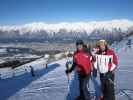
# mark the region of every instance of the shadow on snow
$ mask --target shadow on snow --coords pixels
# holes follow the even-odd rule
[[[32,78],[31,73],[27,73],[22,75],[7,79],[0,80],[0,93],[1,91],[0,96],[0,100],[4,100],[8,99],[8,98],[16,93],[23,88],[24,88],[28,85],[33,81],[37,80],[37,79],[51,71],[60,66],[59,64],[55,63],[50,65],[49,65],[47,69],[43,69],[41,70],[35,71],[35,77],[33,77]]]

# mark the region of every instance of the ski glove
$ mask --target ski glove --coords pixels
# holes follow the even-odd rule
[[[66,75],[67,74],[71,73],[71,71],[67,69],[68,70],[65,70]]]
[[[66,69],[65,73],[66,71],[66,74],[72,73],[71,72],[75,69],[76,63],[73,62],[72,67],[70,69]]]
[[[109,71],[106,73],[106,78],[109,79],[113,77],[113,72]]]

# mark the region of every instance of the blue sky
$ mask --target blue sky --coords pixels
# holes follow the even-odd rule
[[[33,22],[40,22],[40,21],[49,23],[64,22],[69,22],[88,21],[104,20],[121,19],[126,19],[133,20],[133,0],[0,0],[0,25],[17,24],[21,24]]]

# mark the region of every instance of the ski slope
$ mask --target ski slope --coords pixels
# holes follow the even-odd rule
[[[1,80],[0,81],[0,89],[1,93],[0,96],[0,100],[38,100],[53,100],[51,99],[60,100],[64,100],[67,95],[67,79],[64,70],[65,70],[65,66],[64,66],[66,61],[67,60],[63,59],[62,60],[49,64],[47,69],[38,70],[35,72],[36,76],[34,77],[32,77],[30,73],[23,74],[19,76],[15,76],[17,77]]]
[[[54,62],[49,64],[47,69],[43,68],[40,69],[35,71],[35,77],[32,77],[30,73],[26,73],[19,75],[16,76],[12,78],[5,79],[1,79],[0,82],[0,100],[74,100],[75,97],[78,96],[79,92],[78,91],[78,85],[77,76],[74,71],[72,75],[72,79],[70,82],[68,87],[68,85],[67,76],[66,78],[65,71],[65,67],[66,59],[61,59],[63,60],[56,61]],[[118,55],[119,59],[119,64],[118,68],[116,72],[115,89],[116,87],[116,96],[117,100],[133,100],[133,77],[132,79],[133,73],[132,75],[133,71],[133,46],[130,48],[129,49],[126,45],[127,41],[125,40],[122,41],[116,45],[113,46],[115,49]],[[42,65],[43,59],[39,60],[35,63],[31,63],[34,67],[39,68],[40,65],[41,67]],[[91,81],[90,84],[90,90],[93,90],[93,85]],[[126,93],[123,93],[123,89],[124,91]],[[37,63],[38,61],[38,65]]]

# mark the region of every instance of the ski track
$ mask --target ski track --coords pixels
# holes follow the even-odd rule
[[[77,76],[73,71],[72,76],[72,81],[71,79],[69,87],[68,84],[67,78],[65,74],[65,65],[66,59],[62,59],[62,60],[57,61],[50,64],[51,66],[47,68],[49,69],[43,69],[40,71],[36,71],[36,75],[35,77],[31,77],[30,73],[19,76],[9,79],[0,80],[0,100],[74,100],[75,97],[79,94],[78,91],[78,85]],[[116,78],[115,82],[116,86],[116,91],[118,91],[121,89],[125,89],[125,92],[130,96],[133,98],[133,84],[132,86],[133,80],[132,76],[133,70],[133,60],[132,62],[133,56],[133,49],[128,49],[122,48],[117,51],[117,52],[120,60],[118,68],[116,72]],[[116,95],[117,100],[130,100],[121,92]],[[90,84],[90,90],[93,90],[93,85],[91,81]],[[55,68],[55,64],[59,64],[59,66],[56,66]],[[46,71],[44,70],[48,70],[48,72]],[[69,95],[68,97],[68,93],[69,91]],[[123,44],[125,43],[120,43]]]

